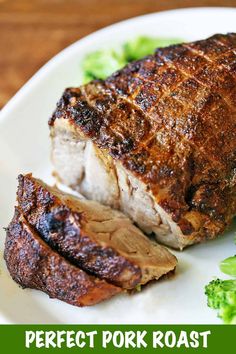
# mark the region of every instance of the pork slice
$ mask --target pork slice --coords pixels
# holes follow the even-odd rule
[[[147,234],[154,233],[158,241],[175,248],[181,249],[192,244],[215,238],[227,228],[236,212],[236,171],[235,167],[236,153],[236,66],[236,33],[224,35],[216,35],[206,40],[157,49],[155,54],[128,65],[104,81],[94,81],[79,88],[70,88],[65,91],[49,123],[52,141],[52,158],[57,178],[63,183],[79,191],[87,197],[121,210],[131,217]],[[62,168],[63,162],[69,161],[67,167]]]
[[[5,245],[4,257],[11,276],[21,287],[40,290],[46,293],[52,298],[56,298],[76,306],[87,306],[94,305],[104,300],[108,299],[122,291],[122,289],[86,273],[82,270],[68,262],[68,261],[48,246],[32,228],[16,208],[14,216],[7,230],[7,235]]]
[[[71,195],[63,193],[54,187],[50,187],[29,175],[19,175],[19,185],[17,195],[19,208],[27,221],[51,247],[85,271],[116,285],[126,289],[133,289],[138,285],[142,285],[167,273],[174,270],[177,262],[175,257],[167,249],[152,242],[131,222],[129,218],[120,212],[93,201],[81,200]]]

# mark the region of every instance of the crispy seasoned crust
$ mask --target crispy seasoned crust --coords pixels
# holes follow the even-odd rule
[[[121,163],[125,168],[146,185],[160,207],[169,214],[185,236],[198,242],[208,238],[213,238],[224,230],[236,212],[236,63],[236,34],[232,33],[225,35],[216,35],[205,40],[157,49],[155,54],[130,64],[104,81],[94,81],[79,88],[70,88],[66,90],[58,104],[57,108],[49,122],[50,127],[54,125],[55,120],[66,119],[95,144]]]
[[[153,279],[157,279],[163,275],[175,269],[177,261],[175,257],[165,248],[152,243],[122,213],[103,206],[95,202],[84,201],[67,194],[62,193],[56,188],[49,187],[39,180],[29,175],[19,175],[19,183],[17,197],[19,208],[30,225],[34,227],[43,239],[54,249],[82,269],[123,288],[131,289],[140,284],[144,284]]]
[[[49,247],[31,227],[26,221],[17,208],[14,216],[7,230],[7,235],[5,243],[5,248],[4,257],[9,271],[13,279],[24,288],[38,289],[46,293],[52,298],[56,298],[76,306],[88,306],[96,304],[121,292],[123,290],[115,286],[88,274],[70,263]]]

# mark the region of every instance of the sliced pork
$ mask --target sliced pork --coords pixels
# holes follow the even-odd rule
[[[29,174],[24,176],[20,174],[17,196],[19,210],[27,221],[52,248],[72,263],[85,271],[120,287],[127,289],[131,289],[155,279],[157,279],[175,269],[177,262],[175,257],[165,248],[151,241],[122,213],[93,201],[81,200],[71,195],[63,193],[56,188],[48,186],[40,180],[34,178]]]
[[[52,298],[56,298],[76,306],[88,306],[96,304],[121,292],[123,290],[117,287],[87,273],[70,263],[64,258],[48,246],[28,223],[16,207],[14,216],[7,230],[7,235],[5,245],[4,257],[11,276],[16,282],[24,288],[30,288],[40,290],[46,293]]]

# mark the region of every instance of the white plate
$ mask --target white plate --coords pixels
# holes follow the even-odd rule
[[[34,175],[43,178],[48,182],[52,182],[50,174],[51,169],[49,157],[50,148],[48,133],[47,120],[54,109],[56,103],[64,88],[68,86],[79,85],[81,80],[80,63],[85,54],[99,48],[110,47],[119,44],[140,34],[164,37],[178,37],[187,40],[194,40],[203,38],[218,32],[236,32],[236,9],[214,8],[201,8],[197,9],[185,9],[152,14],[136,18],[116,24],[95,33],[77,42],[63,51],[55,57],[40,70],[36,74],[11,100],[2,110],[0,118],[0,211],[1,242],[0,285],[0,323],[195,323],[219,323],[215,312],[207,308],[204,287],[214,276],[222,276],[218,268],[219,261],[226,257],[235,253],[232,230],[217,240],[187,249],[182,253],[175,252],[180,260],[176,275],[173,279],[158,282],[148,287],[140,293],[132,296],[123,295],[91,308],[77,308],[56,300],[49,299],[47,295],[37,291],[20,289],[11,279],[7,272],[2,256],[5,233],[2,228],[8,224],[13,214],[13,207],[15,202],[16,178],[19,173],[32,171]]]

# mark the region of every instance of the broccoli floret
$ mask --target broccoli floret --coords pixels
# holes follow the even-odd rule
[[[218,316],[227,324],[236,324],[236,280],[223,280],[217,279],[210,282],[205,288],[205,293],[208,298],[208,306],[214,309],[218,309]]]
[[[83,82],[86,83],[94,79],[104,79],[110,75],[114,72],[125,66],[127,62],[125,59],[122,51],[110,49],[105,49],[103,50],[99,50],[91,53],[86,56],[82,64],[83,74],[84,72],[84,78]]]
[[[154,38],[145,36],[141,36],[131,41],[127,42],[120,46],[115,49],[104,48],[88,54],[84,59],[82,63],[83,77],[83,83],[86,83],[94,79],[106,79],[110,75],[116,71],[120,69],[130,62],[141,58],[145,56],[154,52],[155,48],[179,42],[181,41],[177,39],[159,38]]]
[[[145,36],[140,36],[132,40],[127,42],[123,45],[125,57],[126,57],[127,62],[140,59],[143,57],[148,55],[154,53],[155,49],[161,47],[162,47],[181,42],[181,40],[176,38],[157,38]]]
[[[235,277],[236,275],[236,255],[227,258],[222,261],[221,260],[220,267],[221,271],[224,273]]]

